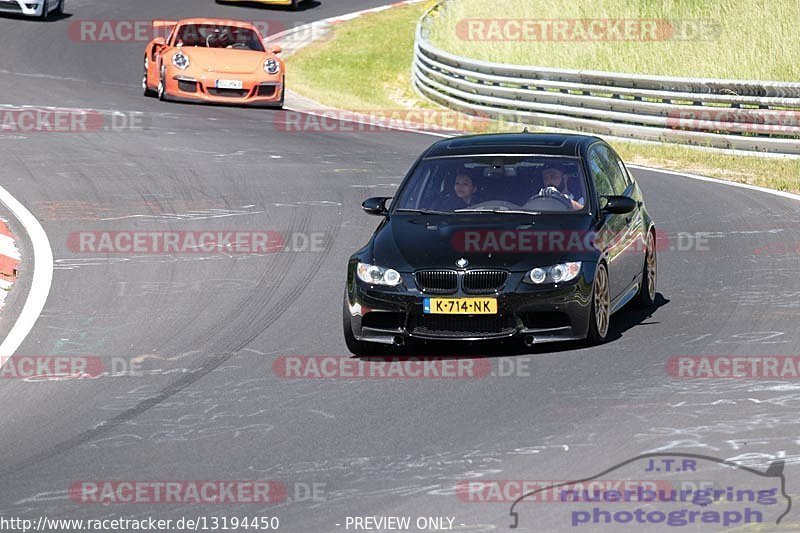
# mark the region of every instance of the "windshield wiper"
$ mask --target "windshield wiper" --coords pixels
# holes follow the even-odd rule
[[[434,214],[447,215],[452,214],[452,212],[435,210],[421,209],[403,208],[399,208],[394,211],[397,212],[405,212],[409,213],[430,214]]]
[[[513,210],[503,209],[458,209],[453,212],[458,213],[482,213],[505,214],[515,214],[534,215],[538,215],[542,213],[539,211]]]

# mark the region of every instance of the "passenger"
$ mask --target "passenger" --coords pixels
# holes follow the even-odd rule
[[[457,174],[453,188],[454,194],[448,194],[435,204],[434,209],[451,211],[468,208],[475,203],[475,196],[477,191],[477,187],[470,176],[464,172]]]

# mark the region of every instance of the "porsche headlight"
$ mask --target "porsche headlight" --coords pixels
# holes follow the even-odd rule
[[[272,58],[268,58],[264,63],[264,71],[270,74],[278,74],[280,71],[280,64],[276,60]]]
[[[357,268],[357,276],[363,282],[377,285],[396,286],[400,284],[402,279],[399,273],[393,269],[387,269],[374,265],[362,263],[358,263]]]
[[[562,283],[570,281],[574,279],[579,275],[581,268],[581,262],[568,262],[545,267],[537,267],[527,273],[523,279],[525,282],[539,285],[548,281],[551,283]]]
[[[173,65],[178,68],[182,70],[186,70],[190,65],[190,60],[188,56],[179,51],[173,55],[172,60]]]

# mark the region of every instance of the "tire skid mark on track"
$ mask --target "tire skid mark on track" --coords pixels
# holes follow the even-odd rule
[[[158,393],[91,429],[80,433],[66,440],[57,443],[26,459],[25,463],[13,468],[0,470],[0,477],[7,476],[24,470],[38,463],[63,454],[76,447],[105,435],[192,385],[228,361],[278,320],[289,310],[289,306],[271,305],[273,298],[277,295],[277,291],[270,291],[272,295],[264,300],[251,315],[250,321],[237,320],[238,330],[232,332],[233,336],[209,346],[209,351],[213,354],[217,347],[223,348],[221,356],[213,356],[197,368],[196,372],[185,375],[162,390]],[[280,300],[289,301],[298,298],[324,264],[333,247],[329,245],[318,256],[305,276]],[[283,278],[294,264],[296,254],[282,254],[277,269],[268,271],[260,278],[259,284],[275,276]],[[303,214],[297,224],[290,224],[292,231],[307,231],[312,218],[310,210],[295,210]],[[247,304],[261,297],[260,293],[254,291],[252,295],[242,303],[237,312],[241,315],[246,313]],[[339,232],[340,224],[332,225],[329,242],[333,244]],[[229,338],[236,338],[238,342],[233,348],[224,349]],[[252,331],[248,330],[256,321],[263,324],[262,328]],[[208,330],[208,338],[216,338],[216,330]],[[268,310],[265,315],[258,314],[266,308]]]

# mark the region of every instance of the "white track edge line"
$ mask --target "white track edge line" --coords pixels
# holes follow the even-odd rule
[[[45,305],[51,288],[53,273],[53,255],[48,237],[40,223],[30,211],[4,188],[0,185],[0,203],[4,204],[12,214],[21,224],[28,235],[33,248],[33,258],[34,264],[31,287],[24,305],[16,321],[0,346],[0,367],[13,355],[28,335],[37,321]]]
[[[757,191],[798,201],[800,201],[800,194],[797,194],[744,183],[736,182],[695,174],[679,171],[670,170],[634,164],[625,164],[629,167],[666,174],[669,174],[697,180]]]

